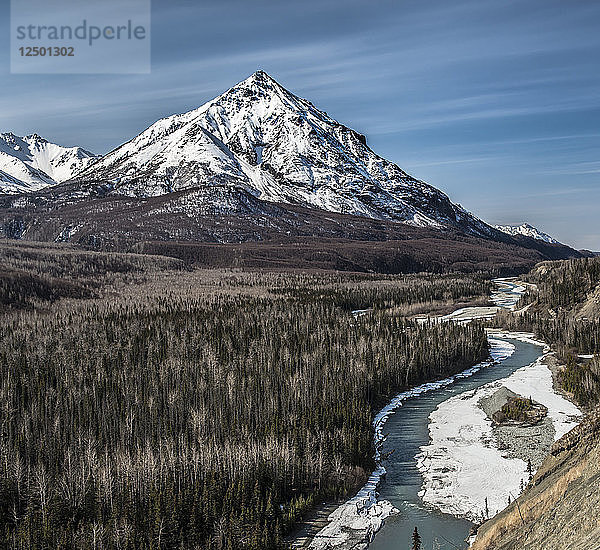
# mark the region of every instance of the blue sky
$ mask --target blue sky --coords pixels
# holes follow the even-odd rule
[[[0,0],[0,130],[22,135],[36,132],[63,145],[79,145],[101,154],[131,138],[160,117],[197,107],[261,67],[294,93],[306,97],[330,115],[367,136],[370,147],[414,175],[447,192],[452,199],[491,223],[529,222],[573,246],[600,249],[600,3],[596,1],[468,1],[306,0],[302,2],[284,0],[152,1],[152,73],[145,75],[10,75],[9,70],[8,1]]]

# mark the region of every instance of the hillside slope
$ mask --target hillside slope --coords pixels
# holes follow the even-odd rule
[[[524,493],[506,509],[480,527],[472,550],[600,550],[600,407],[600,356],[589,357],[600,352],[600,258],[584,258],[575,260],[539,263],[525,278],[530,287],[521,304],[522,308],[516,315],[505,315],[498,321],[503,325],[516,330],[531,330],[555,349],[557,362],[555,383],[583,409],[588,411],[588,415],[579,426],[557,441]]]
[[[545,258],[568,256],[577,252],[567,247],[539,242],[539,248],[521,246],[509,237],[503,242],[467,235],[457,230],[416,227],[396,222],[325,212],[321,210],[264,201],[241,189],[227,186],[214,186],[180,191],[155,197],[137,198],[114,195],[66,201],[61,206],[56,186],[33,195],[0,197],[0,237],[23,240],[69,242],[100,249],[127,251],[160,250],[161,254],[183,257],[188,261],[207,266],[292,267],[384,272],[445,271],[488,271],[505,274],[521,273]]]
[[[577,427],[555,443],[550,454],[546,459],[523,494],[502,512],[479,528],[476,541],[470,550],[598,550],[600,546],[600,448],[600,413],[596,411]]]

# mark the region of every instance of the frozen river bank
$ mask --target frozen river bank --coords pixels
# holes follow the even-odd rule
[[[484,511],[487,497],[490,514],[507,505],[508,496],[501,492],[496,495],[497,485],[485,478],[487,459],[495,466],[494,476],[508,476],[508,486],[513,492],[515,483],[518,490],[526,464],[523,460],[504,455],[496,446],[489,421],[478,404],[486,389],[502,380],[520,391],[531,391],[536,400],[553,396],[551,372],[537,361],[544,355],[544,346],[525,334],[510,334],[499,332],[488,334],[494,359],[448,379],[420,386],[397,396],[375,417],[374,424],[378,467],[361,491],[331,514],[329,523],[313,540],[310,547],[314,549],[361,549],[390,550],[408,545],[412,531],[417,525],[427,548],[466,548],[465,540],[472,525],[469,519],[474,519]],[[476,318],[486,318],[501,308],[513,309],[525,290],[523,285],[511,280],[497,280],[497,289],[491,297],[495,305],[488,308],[465,308],[436,320],[443,322],[468,322]],[[553,398],[550,417],[556,424],[554,434],[562,435],[574,421],[575,412]],[[483,394],[475,395],[481,387]]]

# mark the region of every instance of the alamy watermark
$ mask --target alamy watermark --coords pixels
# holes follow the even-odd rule
[[[82,0],[11,0],[11,73],[150,73],[150,0],[104,0],[100,1]]]

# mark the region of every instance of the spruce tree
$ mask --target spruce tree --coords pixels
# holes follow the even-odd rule
[[[415,527],[412,536],[412,545],[411,550],[421,550],[421,537],[416,526]]]

